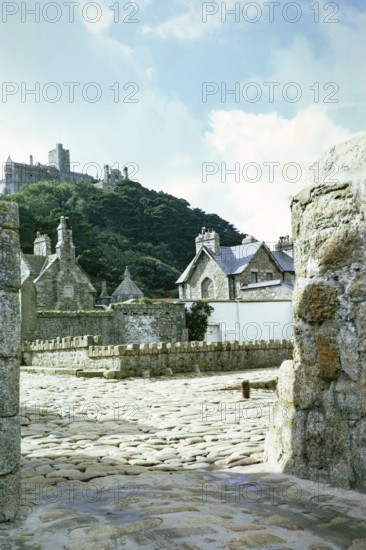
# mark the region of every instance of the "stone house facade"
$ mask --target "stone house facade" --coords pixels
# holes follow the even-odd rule
[[[94,306],[94,299],[96,292],[89,278],[77,262],[75,258],[75,249],[72,237],[72,232],[68,219],[62,216],[58,228],[58,241],[56,245],[56,253],[52,255],[50,238],[46,235],[37,234],[34,244],[34,255],[22,254],[21,261],[22,285],[22,310],[23,318],[26,319],[28,311],[37,310],[92,310]]]
[[[294,281],[294,264],[291,256],[279,248],[275,251],[271,251],[263,241],[258,241],[248,235],[239,246],[225,247],[220,246],[219,235],[214,231],[206,231],[204,227],[202,232],[196,239],[196,255],[177,281],[180,299],[185,300],[211,299],[220,300],[238,300],[247,299],[248,293],[257,292],[267,286],[273,287],[271,292],[283,292],[283,287],[291,291]]]

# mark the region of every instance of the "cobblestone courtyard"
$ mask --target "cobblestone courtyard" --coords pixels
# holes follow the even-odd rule
[[[35,550],[134,549],[229,549],[253,548],[326,550],[331,549],[366,550],[366,495],[319,484],[279,473],[273,466],[261,463],[265,435],[272,420],[273,389],[268,383],[276,378],[276,369],[246,371],[245,378],[252,382],[251,399],[243,401],[240,389],[243,373],[185,376],[154,379],[132,379],[121,381],[21,373],[22,431],[22,516],[16,523],[0,525],[0,550],[25,549]]]

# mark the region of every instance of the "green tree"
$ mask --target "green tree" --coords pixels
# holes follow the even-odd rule
[[[189,341],[202,341],[206,333],[208,325],[208,318],[215,309],[205,301],[199,300],[192,304],[190,311],[186,307],[186,325],[188,329],[188,333]]]
[[[240,244],[243,237],[233,225],[216,215],[190,206],[188,202],[163,192],[149,189],[136,182],[125,180],[117,185],[114,192],[107,193],[85,182],[74,184],[66,183],[44,182],[22,186],[18,193],[4,196],[3,200],[16,201],[19,205],[21,246],[24,253],[32,253],[34,240],[37,231],[48,234],[51,239],[53,251],[57,240],[57,228],[61,214],[69,217],[78,261],[97,287],[104,278],[107,282],[108,291],[112,293],[120,282],[126,266],[130,268],[132,277],[146,296],[158,298],[178,296],[175,282],[191,260],[195,252],[194,241],[203,226],[218,231],[223,246]]]

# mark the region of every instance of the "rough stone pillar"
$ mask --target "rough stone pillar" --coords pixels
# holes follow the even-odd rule
[[[294,313],[294,360],[283,363],[280,369],[274,420],[266,444],[266,459],[281,463],[287,472],[320,482],[329,482],[339,487],[366,490],[366,169],[366,138],[362,137],[333,148],[319,162],[319,181],[323,182],[303,191],[292,200],[292,221],[295,246],[295,260],[296,280],[293,303]]]
[[[0,522],[11,520],[15,517],[19,506],[20,498],[20,435],[19,404],[19,375],[20,353],[20,299],[19,295],[20,281],[20,253],[18,233],[18,208],[16,204],[0,202]]]

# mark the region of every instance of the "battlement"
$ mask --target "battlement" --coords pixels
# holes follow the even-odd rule
[[[58,338],[50,340],[37,340],[33,342],[26,342],[22,344],[22,352],[39,351],[46,351],[69,350],[84,348],[88,348],[91,346],[102,344],[102,337],[100,336],[84,335],[86,336],[74,337],[70,337]]]
[[[123,378],[130,376],[145,376],[147,372],[153,376],[169,373],[211,371],[227,371],[279,366],[282,361],[292,357],[292,343],[286,340],[262,341],[232,341],[208,343],[199,341],[189,342],[112,345],[102,345],[102,336],[85,335],[80,337],[69,337],[50,340],[39,340],[23,343],[23,363],[29,366],[43,367],[49,369],[58,369],[58,373],[64,369],[72,369],[76,372],[87,371],[110,377]]]
[[[80,337],[72,337],[58,338],[50,340],[37,340],[33,342],[24,342],[22,348],[23,352],[70,350],[81,349],[83,348],[88,349],[91,357],[96,356],[138,355],[161,354],[214,352],[227,351],[240,351],[287,349],[292,348],[292,344],[287,340],[278,340],[268,341],[264,340],[212,342],[198,341],[187,342],[138,344],[112,345],[102,346],[102,336],[85,335]]]

